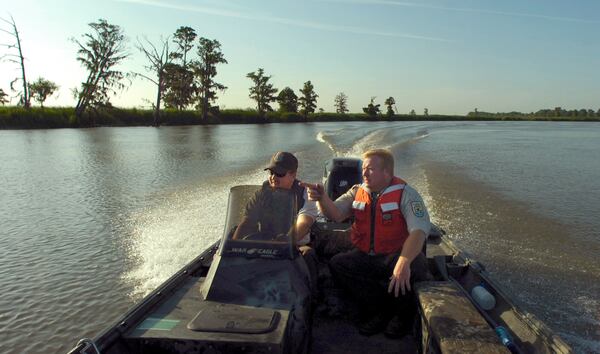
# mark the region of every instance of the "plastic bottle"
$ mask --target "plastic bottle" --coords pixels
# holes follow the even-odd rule
[[[506,329],[502,326],[496,326],[495,331],[504,346],[508,348],[511,352],[512,353],[519,353],[518,349],[514,343],[510,335]]]
[[[484,287],[482,282],[481,284],[474,287],[471,292],[472,297],[477,303],[480,307],[487,311],[492,309],[495,307],[496,301],[493,295]]]

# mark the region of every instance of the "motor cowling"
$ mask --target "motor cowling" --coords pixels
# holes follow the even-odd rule
[[[355,158],[334,158],[326,162],[323,179],[323,184],[326,192],[333,201],[350,189],[353,185],[362,183],[362,160]]]

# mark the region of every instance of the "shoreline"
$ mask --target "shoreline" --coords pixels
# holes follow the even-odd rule
[[[203,121],[198,111],[188,110],[181,111],[173,110],[162,110],[158,126],[207,125],[251,124],[292,123],[335,122],[382,122],[403,121],[422,122],[445,121],[464,121],[471,122],[494,121],[524,121],[563,122],[600,122],[600,117],[546,117],[530,115],[499,114],[474,116],[470,115],[421,115],[397,114],[392,116],[382,115],[371,117],[363,113],[312,113],[306,116],[299,113],[281,112],[269,112],[264,116],[259,116],[255,110],[224,110],[215,115],[209,116],[207,120]],[[93,114],[88,114],[80,118],[75,116],[74,108],[66,107],[49,107],[43,108],[35,107],[27,110],[21,107],[0,107],[0,130],[54,129],[69,128],[118,127],[154,126],[153,110],[127,109],[115,108],[99,110]]]

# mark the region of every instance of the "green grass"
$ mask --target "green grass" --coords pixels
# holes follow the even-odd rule
[[[199,111],[187,110],[182,111],[168,109],[161,111],[160,125],[234,124],[253,124],[276,123],[361,121],[494,121],[503,120],[526,121],[599,121],[600,117],[547,117],[528,114],[502,113],[493,114],[489,113],[483,113],[476,115],[472,113],[466,116],[454,115],[395,115],[391,116],[381,115],[373,118],[361,113],[338,114],[334,113],[318,113],[310,114],[306,117],[298,113],[269,112],[262,118],[255,110],[223,110],[217,116],[212,115],[204,122]],[[127,109],[115,108],[101,109],[95,112],[91,112],[80,118],[75,117],[74,108],[66,107],[54,107],[42,108],[36,107],[29,109],[11,106],[7,107],[0,106],[0,129],[37,129],[60,128],[72,128],[96,126],[151,126],[153,122],[153,110]]]

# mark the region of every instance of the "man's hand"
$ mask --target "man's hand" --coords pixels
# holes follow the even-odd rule
[[[394,292],[394,296],[397,297],[399,296],[400,289],[403,296],[406,292],[411,290],[410,283],[410,277],[411,273],[410,268],[410,262],[406,257],[400,256],[394,268],[393,274],[390,278],[390,282],[388,288],[388,294]]]
[[[320,201],[325,194],[325,191],[323,185],[319,184],[312,184],[304,182],[300,182],[299,184],[302,188],[303,187],[307,188],[307,192],[309,200],[314,201]]]

